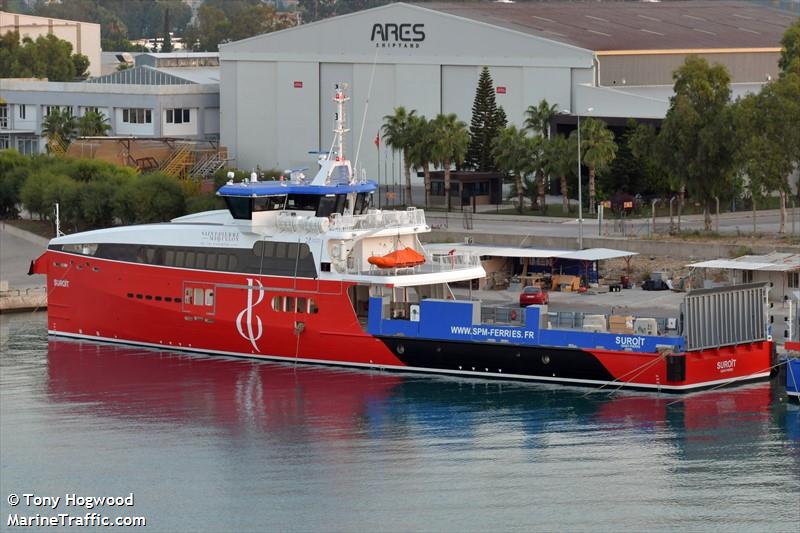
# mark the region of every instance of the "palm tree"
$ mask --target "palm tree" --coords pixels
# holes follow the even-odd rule
[[[583,121],[581,128],[581,147],[583,163],[589,168],[589,212],[594,214],[596,201],[596,173],[605,171],[616,156],[617,148],[613,133],[608,129],[603,121],[590,117]]]
[[[566,138],[562,135],[557,135],[548,141],[545,150],[545,157],[547,169],[549,173],[559,177],[560,181],[560,190],[562,198],[562,209],[565,214],[569,212],[568,183],[568,176],[572,174],[577,163],[576,159],[577,153],[577,149],[574,137]]]
[[[435,155],[434,146],[436,137],[435,132],[436,125],[435,121],[426,119],[424,116],[414,116],[411,120],[412,137],[413,141],[409,149],[409,156],[412,166],[416,169],[422,169],[424,176],[425,202],[425,206],[428,207],[431,187],[430,170],[430,166],[434,159]]]
[[[406,205],[412,205],[411,178],[411,165],[409,149],[413,142],[412,127],[412,121],[416,114],[415,110],[408,111],[402,106],[394,108],[394,114],[383,116],[384,123],[382,127],[384,142],[393,149],[401,151],[403,158],[405,178],[405,185]]]
[[[77,125],[80,136],[84,137],[93,136],[106,136],[111,127],[107,119],[103,113],[96,111],[87,111],[78,121]]]
[[[554,104],[550,105],[546,99],[542,99],[537,106],[530,105],[525,112],[526,116],[524,125],[525,129],[541,135],[549,139],[551,136],[551,123],[553,119],[558,113],[558,105]]]
[[[537,106],[530,105],[525,113],[526,117],[524,125],[525,129],[545,138],[549,141],[551,137],[551,123],[553,119],[558,113],[558,105],[554,104],[550,105],[546,99],[542,99]],[[537,171],[537,184],[538,192],[537,197],[543,211],[546,211],[546,201],[545,196],[546,180],[549,175],[542,166]]]
[[[525,188],[525,176],[536,168],[536,163],[531,156],[533,146],[531,140],[526,134],[525,130],[519,130],[513,125],[500,131],[493,144],[492,155],[498,168],[505,173],[513,175],[515,180],[513,193],[517,198],[519,212],[522,213]]]
[[[41,136],[48,138],[48,150],[51,152],[64,152],[74,137],[76,132],[76,121],[69,108],[53,107],[43,120]]]
[[[451,185],[451,165],[455,164],[457,166],[462,164],[466,155],[469,142],[469,132],[465,123],[453,113],[445,115],[440,113],[434,120],[434,138],[433,149],[434,161],[441,165],[444,171],[444,186],[448,212],[451,207],[450,189]]]

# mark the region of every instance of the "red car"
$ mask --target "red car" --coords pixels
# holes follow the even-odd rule
[[[548,292],[538,287],[529,286],[524,288],[520,295],[519,300],[520,306],[524,307],[530,305],[545,305],[549,303],[549,299]]]

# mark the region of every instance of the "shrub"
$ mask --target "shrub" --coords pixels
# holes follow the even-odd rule
[[[114,197],[117,187],[109,181],[93,181],[82,185],[80,192],[80,207],[82,223],[89,227],[95,228],[106,227],[113,225],[115,213],[115,208]]]
[[[29,164],[29,159],[23,156],[17,151],[13,149],[0,150],[0,218],[17,218],[19,214],[18,205],[20,201],[19,194],[26,177],[27,177],[26,169]]]
[[[45,186],[43,198],[46,207],[45,216],[48,220],[55,220],[54,207],[57,202],[59,205],[59,215],[62,225],[77,230],[82,226],[83,219],[81,209],[81,184],[66,175],[57,174],[50,176]]]
[[[206,194],[204,195],[197,195],[188,198],[186,204],[186,211],[188,214],[219,209],[225,208],[222,199],[213,194]]]
[[[139,181],[135,196],[137,202],[136,206],[137,222],[157,222],[166,221],[185,214],[185,197],[180,184],[173,178],[160,173],[153,173],[142,177]]]

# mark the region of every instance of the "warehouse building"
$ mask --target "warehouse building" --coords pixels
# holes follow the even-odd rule
[[[716,1],[712,2],[506,3],[396,3],[222,45],[221,50],[221,139],[240,168],[306,166],[313,158],[308,151],[330,149],[334,116],[333,93],[336,83],[349,84],[348,121],[352,131],[345,150],[371,178],[403,175],[399,158],[373,143],[385,116],[401,105],[431,118],[439,113],[455,113],[468,124],[480,68],[488,65],[493,77],[498,104],[503,106],[511,123],[522,124],[526,107],[544,98],[569,115],[559,116],[556,124],[570,129],[578,113],[603,118],[612,125],[621,125],[629,118],[657,120],[664,117],[672,90],[672,72],[691,53],[725,65],[732,75],[734,96],[759,89],[763,83],[777,75],[781,36],[796,15],[773,8],[738,2]]]
[[[98,111],[107,118],[111,127],[108,135],[151,138],[172,137],[215,141],[219,139],[219,76],[218,55],[214,53],[187,54],[178,52],[165,54],[138,54],[135,67],[80,82],[51,82],[43,80],[17,79],[0,79],[0,148],[15,148],[25,154],[44,152],[47,140],[42,135],[42,121],[53,108],[67,109],[74,117],[81,117],[88,111]]]

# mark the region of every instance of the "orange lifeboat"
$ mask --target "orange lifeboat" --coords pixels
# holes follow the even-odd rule
[[[368,258],[369,263],[380,268],[407,268],[419,265],[425,263],[425,257],[414,249],[407,246],[406,248],[392,252],[383,256],[373,256]]]

